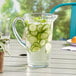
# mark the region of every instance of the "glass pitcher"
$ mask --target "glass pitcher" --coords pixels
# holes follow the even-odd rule
[[[37,14],[33,13],[31,14],[24,14],[26,15],[22,18],[19,17],[15,19],[12,26],[14,34],[19,42],[22,46],[26,47],[27,55],[27,60],[28,66],[33,67],[47,67],[49,62],[49,57],[51,49],[52,34],[53,32],[53,22],[56,20],[57,16],[58,15],[54,15],[49,13],[39,13]],[[20,37],[16,29],[16,22],[19,20],[21,20],[23,23],[25,27],[24,34],[23,36],[25,37],[24,40]]]

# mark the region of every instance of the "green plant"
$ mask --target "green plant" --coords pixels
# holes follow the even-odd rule
[[[2,33],[0,33],[0,52],[2,52],[6,51],[5,47],[6,41],[9,39],[2,39],[1,37]]]

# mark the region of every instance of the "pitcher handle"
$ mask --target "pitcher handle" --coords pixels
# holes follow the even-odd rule
[[[24,26],[24,19],[19,17],[18,17],[16,18],[15,18],[14,22],[13,20],[12,28],[15,36],[20,44],[25,47],[26,45],[25,41],[21,39],[21,38],[18,33],[16,29],[16,22],[19,20],[21,20],[23,23]]]

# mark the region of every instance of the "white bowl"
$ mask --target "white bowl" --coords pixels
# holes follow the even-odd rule
[[[76,43],[72,43],[71,39],[68,39],[67,42],[72,45],[75,46],[76,46]]]

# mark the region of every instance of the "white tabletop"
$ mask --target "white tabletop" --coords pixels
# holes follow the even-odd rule
[[[5,55],[4,64],[4,72],[0,74],[0,76],[76,76],[76,52],[74,51],[61,50],[61,48],[65,45],[62,45],[66,42],[64,41],[54,41],[52,42],[52,46],[51,55],[49,64],[51,64],[46,68],[34,68],[36,69],[32,68],[29,68],[27,65],[27,64],[26,60],[27,56],[21,57],[22,56],[18,56],[22,53],[26,53],[25,50],[25,48],[24,48],[19,44],[18,43],[16,40],[11,40],[10,43],[9,48],[9,52],[11,55],[12,56],[8,56],[7,54]]]

